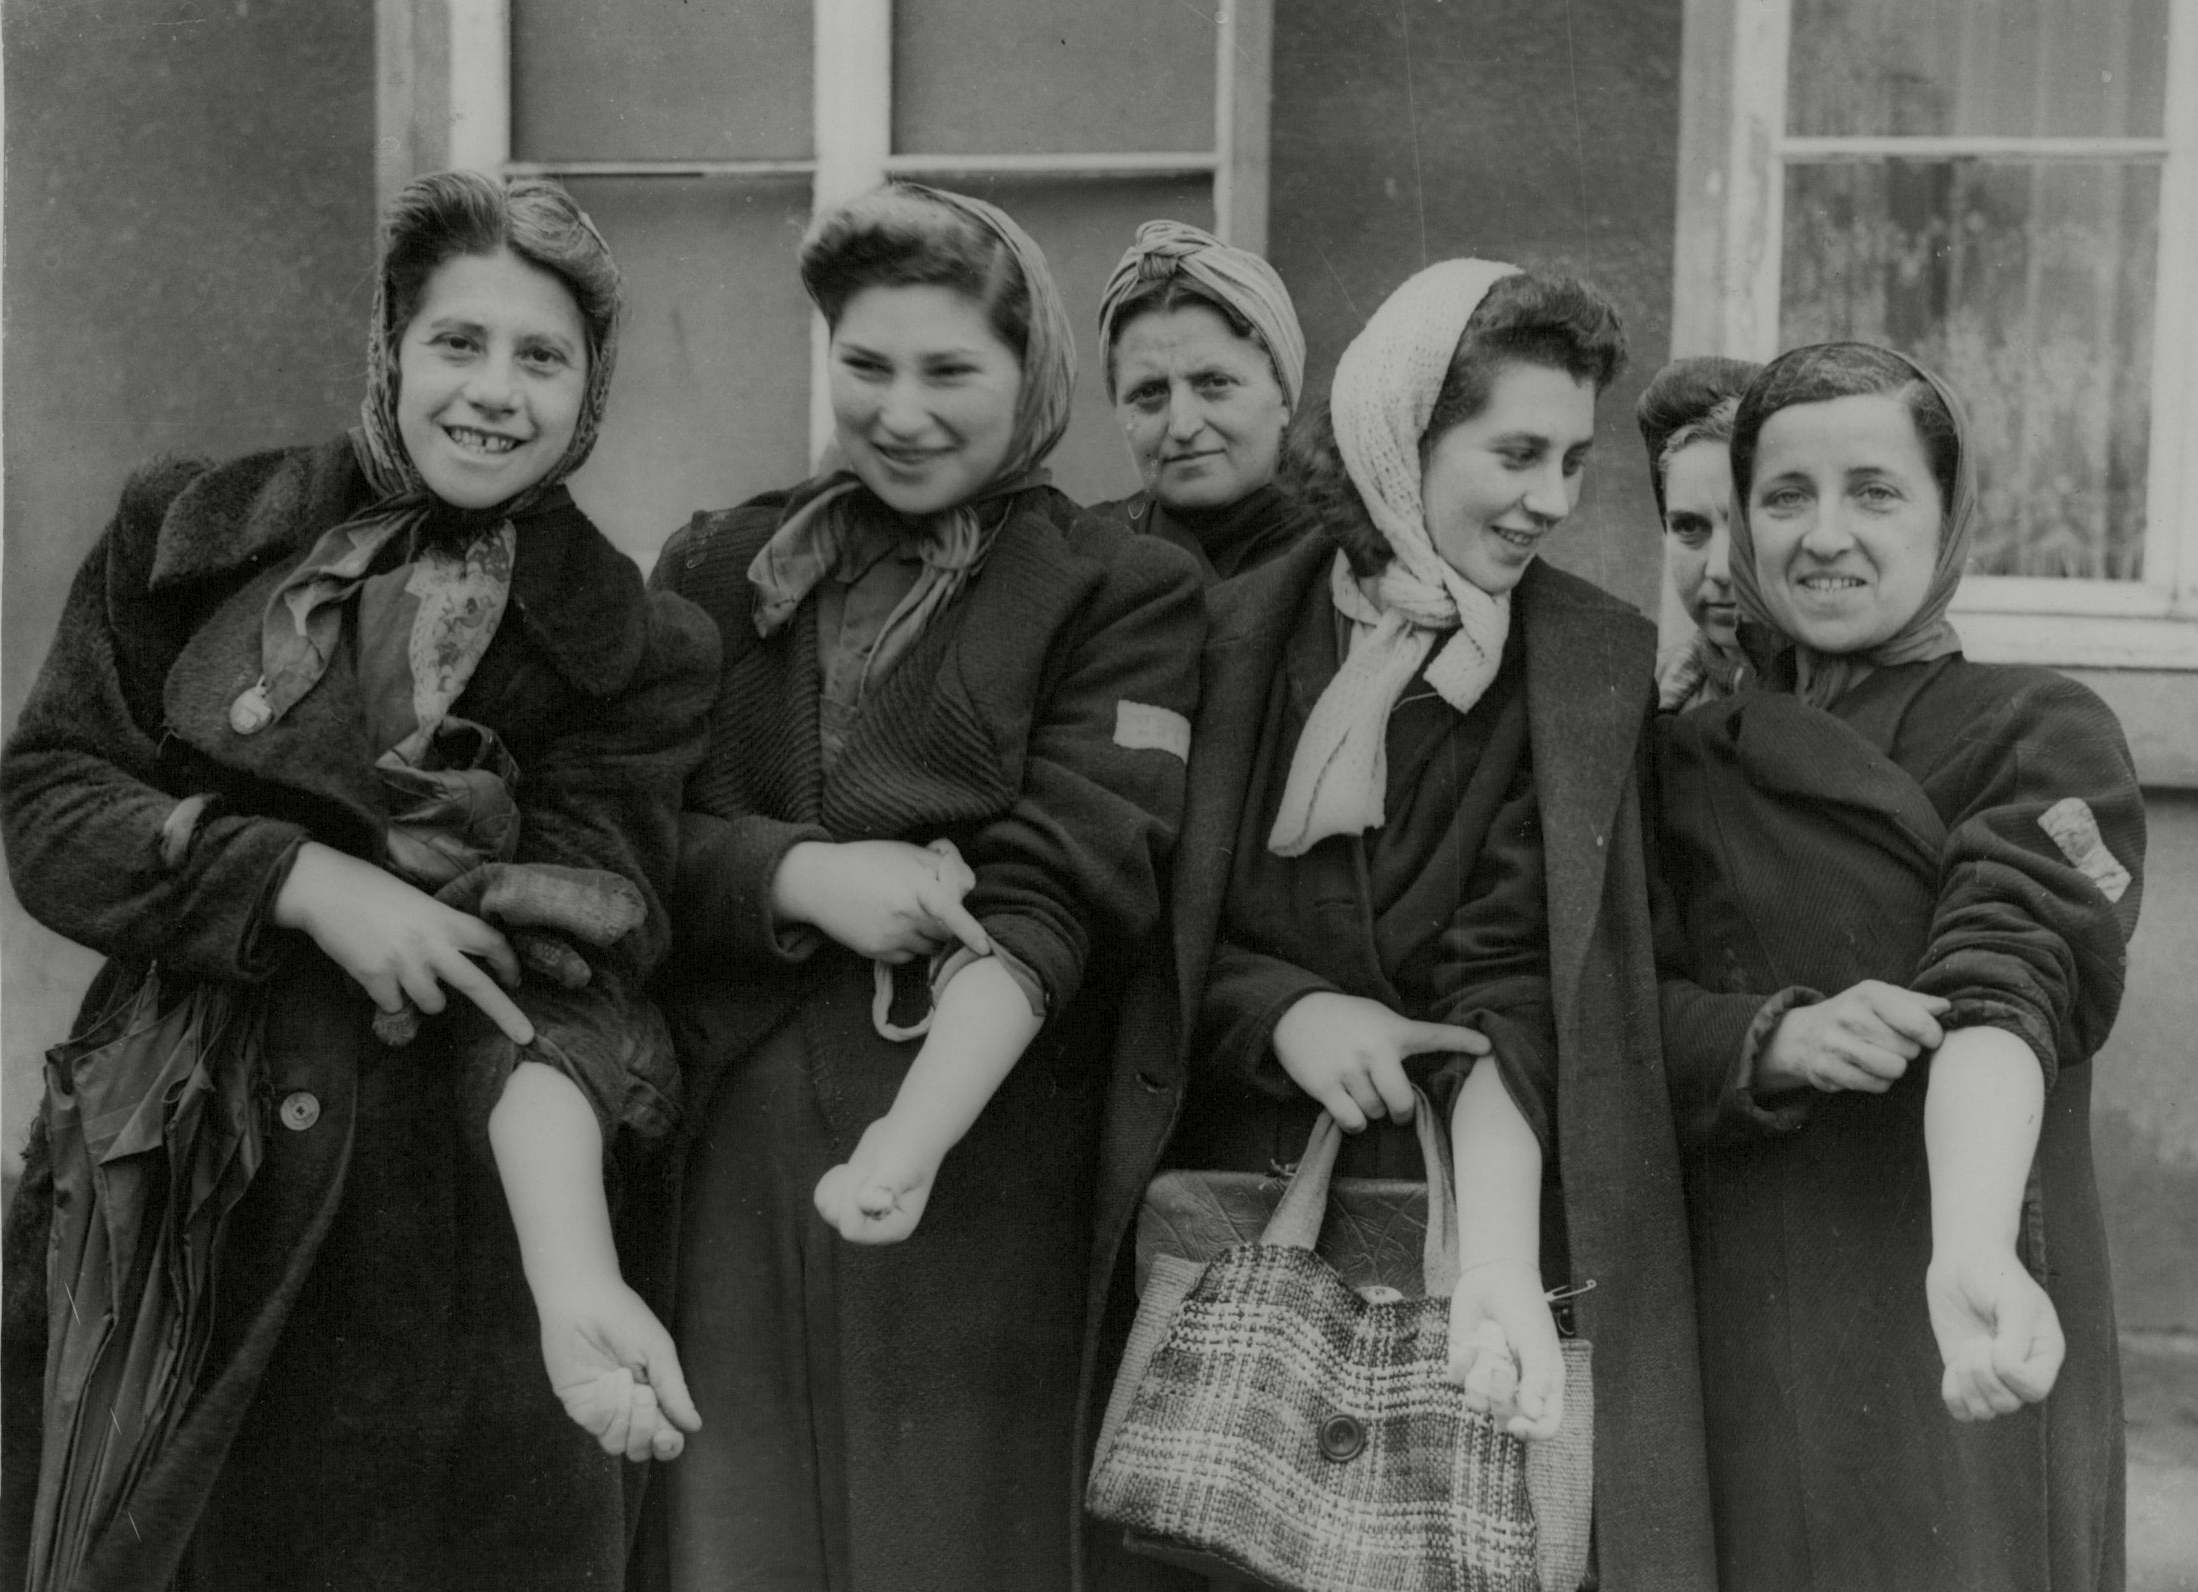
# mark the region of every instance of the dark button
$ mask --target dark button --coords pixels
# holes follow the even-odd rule
[[[1138,1084],[1148,1092],[1157,1094],[1166,1092],[1169,1086],[1164,1079],[1148,1071],[1140,1071],[1137,1075]]]
[[[1357,1456],[1365,1446],[1366,1436],[1363,1422],[1348,1413],[1338,1413],[1327,1418],[1319,1427],[1318,1440],[1323,1455],[1331,1461],[1345,1462]]]
[[[321,1112],[320,1103],[311,1092],[295,1091],[285,1096],[279,1106],[279,1118],[287,1129],[300,1132],[310,1129],[318,1122]]]

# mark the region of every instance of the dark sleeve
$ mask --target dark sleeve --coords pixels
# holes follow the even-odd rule
[[[1549,971],[1549,933],[1543,835],[1532,776],[1523,770],[1493,816],[1484,844],[1470,866],[1460,902],[1441,934],[1432,974],[1435,1021],[1477,1029],[1488,1038],[1509,1094],[1548,1157],[1554,1153],[1557,1076],[1556,1040]],[[1475,1059],[1454,1054],[1421,1057],[1435,1101],[1447,1114]]]
[[[505,1075],[522,1058],[552,1066],[573,1080],[593,1108],[607,1143],[621,1125],[649,1137],[668,1131],[676,1111],[677,1072],[668,1037],[642,991],[671,943],[666,898],[678,864],[680,804],[687,776],[701,754],[717,672],[717,635],[706,616],[684,599],[658,592],[647,599],[648,641],[641,661],[624,690],[594,703],[521,772],[522,831],[516,861],[605,870],[639,887],[647,912],[641,925],[604,950],[577,946],[593,967],[589,984],[575,991],[530,976],[514,998],[538,1031],[535,1043],[520,1052],[490,1036],[477,1055],[486,1075],[474,1099],[485,1112],[500,1096]]]
[[[1941,860],[1941,885],[1927,949],[1912,987],[1952,1002],[1947,1028],[2001,1027],[2023,1038],[2040,1060],[2049,1088],[2061,1064],[2088,1058],[2102,1046],[2119,1011],[2126,970],[2126,946],[2139,914],[2146,835],[2143,802],[2126,742],[2111,710],[2088,689],[2059,675],[2044,674],[2009,698],[1997,715],[1966,729],[1954,762],[1927,781],[1928,790],[1959,789]]]
[[[1196,706],[1206,612],[1195,568],[1180,552],[1149,538],[1125,538],[1116,546],[1106,580],[1071,621],[1074,630],[1035,710],[1019,792],[1005,812],[976,831],[964,853],[977,878],[965,904],[987,931],[1038,976],[1055,1014],[1074,1001],[1094,942],[1132,946],[1158,925],[1167,863],[1180,825],[1190,725]]]
[[[267,915],[307,833],[295,823],[217,811],[163,846],[163,830],[189,792],[164,788],[159,754],[165,677],[187,634],[167,593],[157,602],[147,588],[159,529],[167,508],[205,466],[167,462],[133,476],[112,522],[79,570],[67,597],[55,639],[0,761],[0,826],[14,888],[28,911],[58,933],[112,957],[162,961],[183,972],[233,980],[261,980],[274,970],[287,937],[268,932]]]
[[[1262,1097],[1285,1100],[1299,1098],[1303,1093],[1273,1057],[1273,1031],[1290,1007],[1308,995],[1339,990],[1332,982],[1289,961],[1224,938],[1216,942],[1199,1008],[1193,1046],[1199,1068]]]
[[[828,842],[832,836],[818,825],[782,821],[759,814],[704,812],[689,806],[678,817],[677,862],[667,893],[670,921],[678,937],[680,956],[706,964],[799,961],[811,953],[822,938],[811,931],[779,926],[771,910],[772,882],[788,850],[804,841]],[[690,571],[701,569],[705,580],[744,575],[744,571],[725,571],[702,551],[707,538],[725,534],[724,516],[699,515],[667,541],[650,575],[651,589],[695,597],[710,609],[703,591],[691,588]],[[706,705],[701,715],[705,739],[716,720]]]

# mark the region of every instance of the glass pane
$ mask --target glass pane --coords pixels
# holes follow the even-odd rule
[[[893,149],[911,154],[1208,151],[1214,147],[1215,27],[1212,8],[1167,0],[1114,0],[1103,7],[1084,0],[897,0],[895,7]]]
[[[608,238],[627,280],[628,313],[607,421],[597,449],[575,483],[575,496],[612,539],[645,563],[695,509],[723,507],[799,479],[805,468],[808,425],[809,307],[796,275],[795,252],[808,215],[810,189],[800,180],[743,183],[660,179],[574,180],[567,186]]]
[[[628,0],[611,7],[594,0],[528,0],[511,8],[513,151],[520,160],[805,158],[812,152],[812,10],[806,0],[743,0],[739,5],[689,4],[682,0]]]
[[[2008,0],[1988,5],[1975,0],[1794,0],[1789,73],[1789,131],[1798,135],[2158,137],[2162,131],[2169,0]]]
[[[1788,168],[1780,345],[1849,338],[1882,342],[1909,352],[1944,376],[1968,405],[1983,491],[1973,570],[1985,574],[2133,580],[2142,575],[2158,215],[2157,166],[1963,162],[1850,162]]]
[[[1124,497],[1137,489],[1137,478],[1106,399],[1096,329],[1100,293],[1117,260],[1132,241],[1137,225],[1150,218],[1169,217],[1210,229],[1213,219],[1210,184],[1203,181],[1055,181],[1025,180],[960,181],[954,187],[1000,205],[1031,233],[1044,251],[1066,304],[1076,338],[1078,371],[1070,428],[1050,463],[1055,485],[1080,503]]]

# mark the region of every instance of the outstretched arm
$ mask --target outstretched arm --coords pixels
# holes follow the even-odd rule
[[[671,1338],[652,1311],[621,1279],[601,1173],[601,1136],[596,1117],[577,1085],[563,1071],[525,1061],[514,1070],[489,1118],[489,1137],[518,1236],[524,1272],[538,1311],[545,1366],[566,1412],[609,1452],[633,1459],[673,1459],[701,1423],[687,1390]]]
[[[1001,960],[986,956],[967,965],[939,991],[931,1027],[888,1113],[868,1128],[848,1161],[828,1170],[814,1193],[818,1211],[845,1239],[868,1243],[898,1242],[916,1230],[943,1158],[968,1131],[1042,1027],[1024,990]]]
[[[1925,1278],[1931,1318],[1945,1368],[1941,1396],[1958,1420],[1986,1420],[2044,1399],[2056,1381],[2065,1345],[2055,1306],[2018,1257],[2016,1245],[2024,1192],[2041,1125],[2045,1083],[2034,1053],[2019,1037],[2001,1028],[1977,1027],[1949,1033],[1932,1062],[1925,1105],[1925,1136],[1932,1200],[1933,1255]]]

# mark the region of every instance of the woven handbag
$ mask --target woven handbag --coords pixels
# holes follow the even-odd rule
[[[1589,1537],[1593,1415],[1588,1344],[1565,1339],[1566,1391],[1561,1430],[1551,1439],[1526,1444],[1465,1404],[1462,1390],[1447,1379],[1449,1297],[1457,1276],[1457,1226],[1446,1136],[1424,1095],[1415,1113],[1427,1184],[1330,1184],[1341,1131],[1322,1114],[1288,1184],[1250,1174],[1195,1174],[1212,1209],[1185,1227],[1182,1199],[1150,1203],[1140,1225],[1141,1304],[1101,1429],[1086,1505],[1097,1520],[1123,1529],[1130,1549],[1202,1570],[1298,1592],[1574,1592],[1585,1573]],[[1272,1201],[1272,1214],[1255,1242],[1227,1242],[1209,1257],[1168,1252],[1184,1236],[1226,1235],[1251,1199]],[[1325,1245],[1363,1275],[1363,1293],[1315,1250],[1337,1209],[1350,1213],[1346,1240]],[[1422,1231],[1417,1277],[1396,1275],[1397,1235]]]

